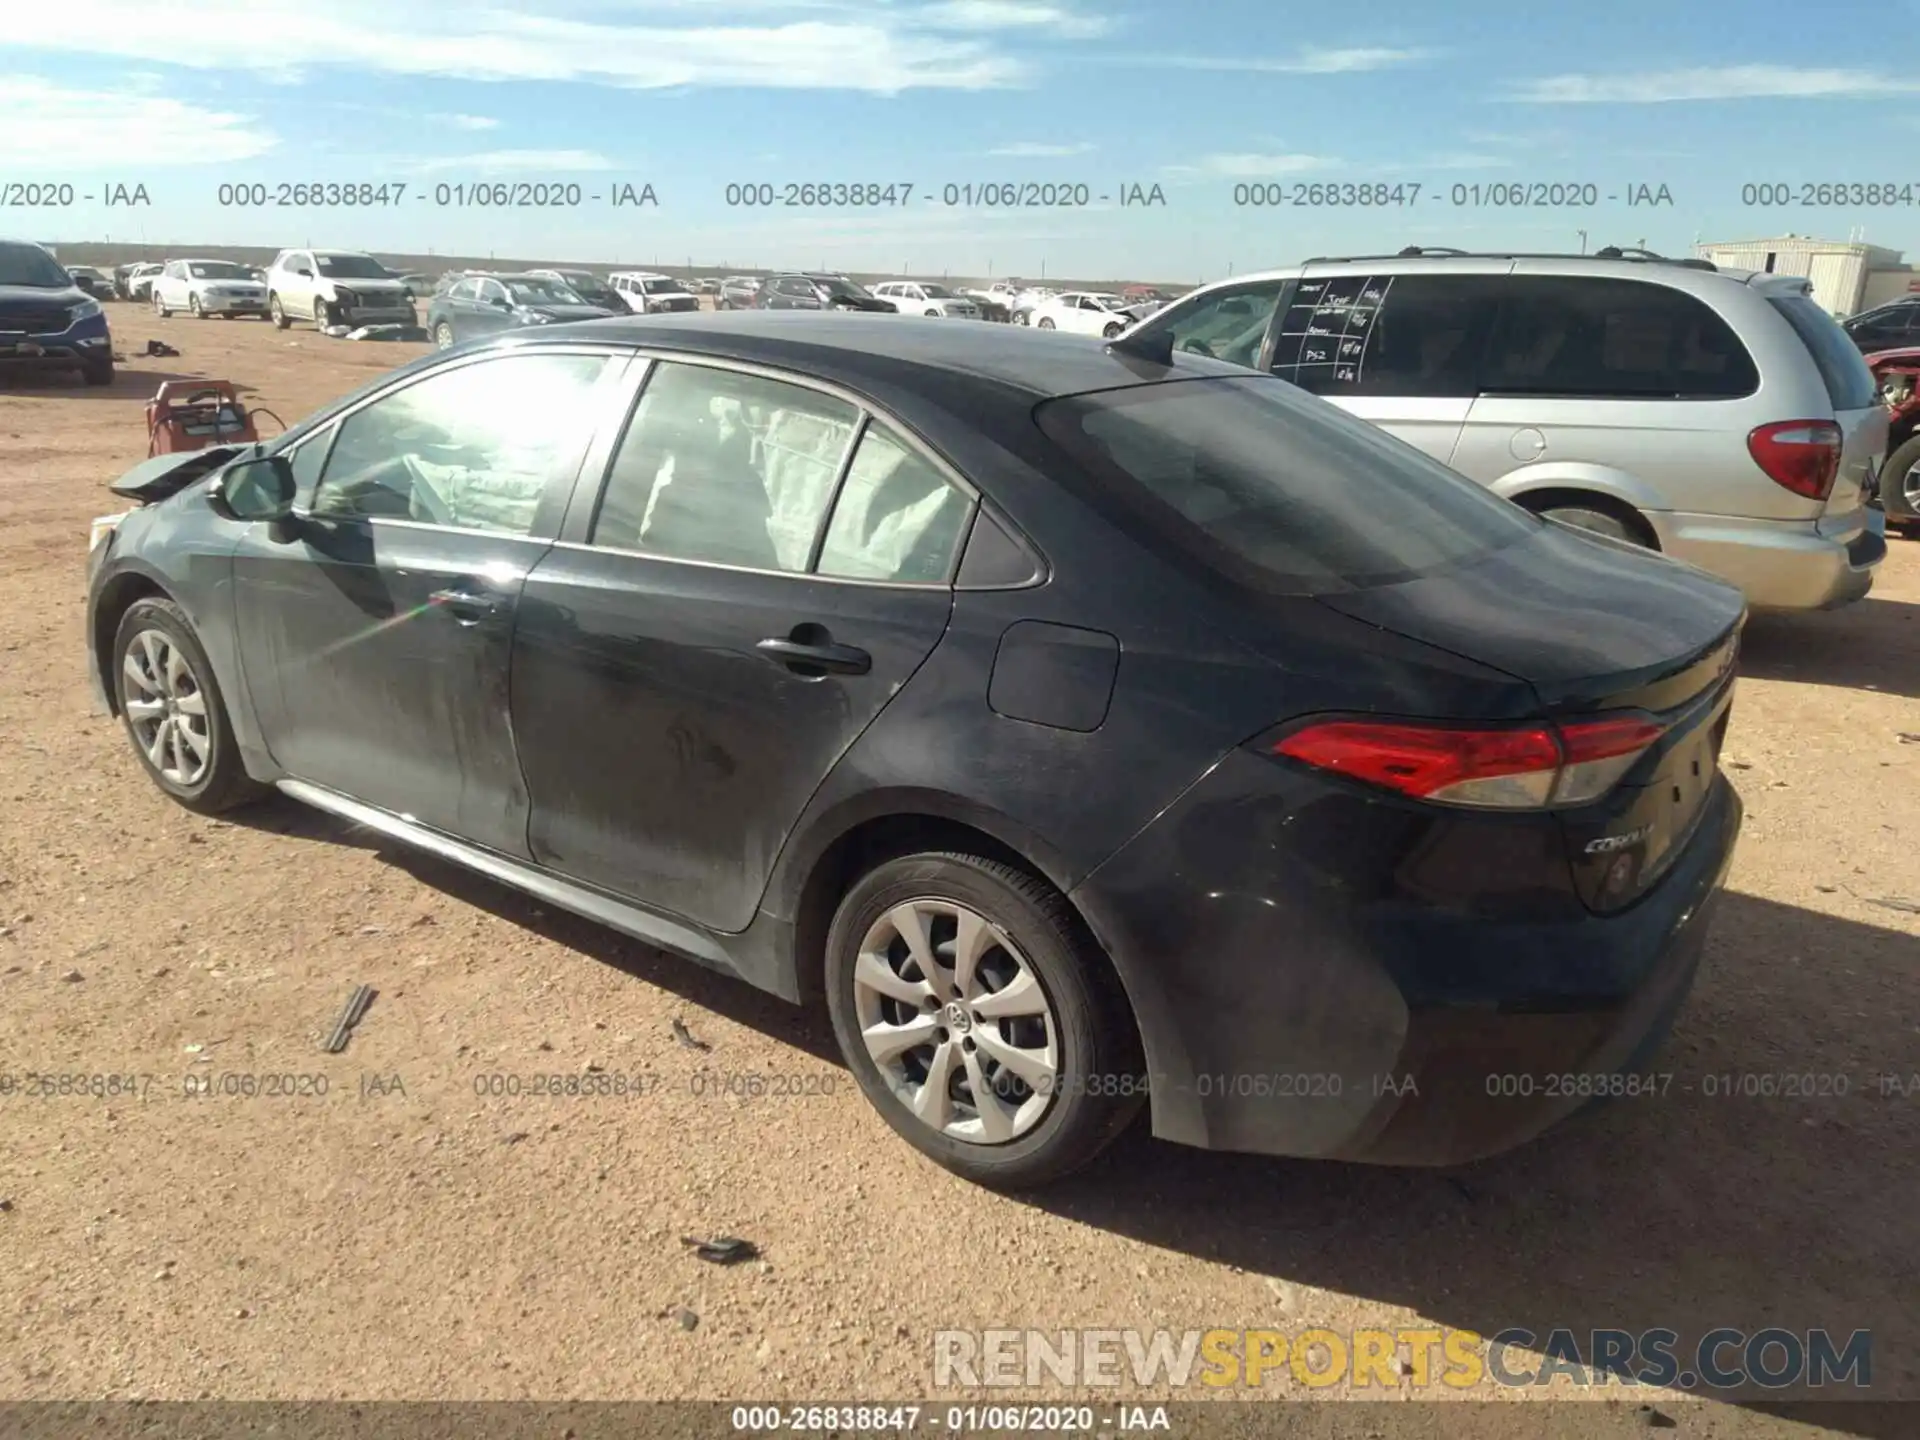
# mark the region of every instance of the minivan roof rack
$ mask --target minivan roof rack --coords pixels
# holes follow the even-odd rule
[[[1635,247],[1608,246],[1589,254],[1576,254],[1569,252],[1474,252],[1447,247],[1408,246],[1395,253],[1338,256],[1328,255],[1310,257],[1304,264],[1347,263],[1415,258],[1436,258],[1594,260],[1620,260],[1632,263],[1657,263],[1717,273],[1719,267],[1704,259],[1665,256]]]

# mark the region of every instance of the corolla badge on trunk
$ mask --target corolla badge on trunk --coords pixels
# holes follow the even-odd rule
[[[1604,836],[1588,842],[1584,849],[1586,854],[1606,854],[1626,849],[1647,839],[1655,827],[1650,823],[1629,832],[1612,836]]]

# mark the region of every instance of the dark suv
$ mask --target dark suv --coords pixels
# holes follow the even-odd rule
[[[813,273],[775,275],[762,286],[757,308],[769,309],[844,310],[897,313],[897,308],[891,301],[880,298],[845,276]]]
[[[1841,327],[1863,354],[1920,345],[1920,294],[1893,301],[1855,315],[1841,322]]]
[[[108,322],[100,302],[86,293],[45,247],[31,242],[0,240],[0,368],[23,366],[46,369],[79,369],[89,385],[107,385],[113,378],[113,358]]]

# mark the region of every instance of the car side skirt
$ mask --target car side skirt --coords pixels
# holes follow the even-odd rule
[[[287,778],[275,782],[279,790],[293,799],[483,875],[567,911],[711,969],[796,1000],[791,984],[779,984],[752,958],[738,953],[726,940],[762,942],[742,947],[763,955],[766,937],[755,937],[752,929],[738,937],[719,937],[591,887],[584,886],[538,866],[469,843],[310,782]]]

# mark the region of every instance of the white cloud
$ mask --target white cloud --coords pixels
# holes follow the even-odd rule
[[[1418,63],[1435,57],[1440,52],[1424,49],[1379,47],[1350,47],[1346,48],[1311,48],[1286,59],[1266,59],[1254,57],[1175,57],[1154,62],[1190,69],[1287,74],[1335,74],[1374,71]]]
[[[463,171],[478,174],[494,174],[510,172],[558,172],[603,171],[615,168],[612,161],[597,152],[574,149],[523,149],[494,151],[478,154],[435,158],[420,162],[417,168],[429,172]]]
[[[888,95],[919,88],[982,90],[1022,84],[1033,74],[1029,64],[995,44],[994,32],[1084,34],[1098,23],[1064,7],[1029,0],[947,0],[928,6],[711,0],[696,7],[659,1],[610,8],[571,0],[524,0],[515,8],[420,7],[405,14],[404,35],[395,30],[395,10],[379,0],[63,0],[60,23],[34,38],[38,48],[149,59],[153,34],[272,34],[272,46],[167,47],[168,62],[207,71],[243,70],[279,81],[332,68],[489,81],[586,81],[647,90],[690,85],[849,90]]]
[[[1018,0],[942,0],[911,12],[913,17],[937,27],[961,30],[1030,29],[1046,30],[1071,38],[1085,38],[1105,33],[1109,24],[1103,17],[1080,14],[1056,5]]]
[[[465,131],[480,131],[496,129],[500,124],[498,119],[484,116],[460,113],[436,114],[431,118]]]
[[[1342,163],[1333,158],[1299,153],[1249,153],[1217,153],[1206,156],[1194,164],[1168,167],[1168,173],[1189,176],[1206,176],[1239,179],[1269,179],[1323,170]]]
[[[83,170],[110,167],[129,174],[137,167],[204,166],[245,160],[271,151],[279,141],[252,116],[211,110],[131,87],[113,92],[67,87],[37,76],[0,77],[0,94],[6,95],[7,118],[0,126],[0,167],[40,167],[56,156],[62,169]]]
[[[1768,65],[1743,65],[1610,74],[1564,74],[1531,81],[1512,89],[1509,98],[1532,103],[1609,103],[1640,104],[1762,98],[1830,98],[1910,93],[1920,89],[1920,83],[1867,71]]]
[[[996,157],[1023,158],[1060,158],[1092,153],[1097,148],[1094,144],[1085,142],[1071,143],[1016,142],[989,150],[986,154]]]

